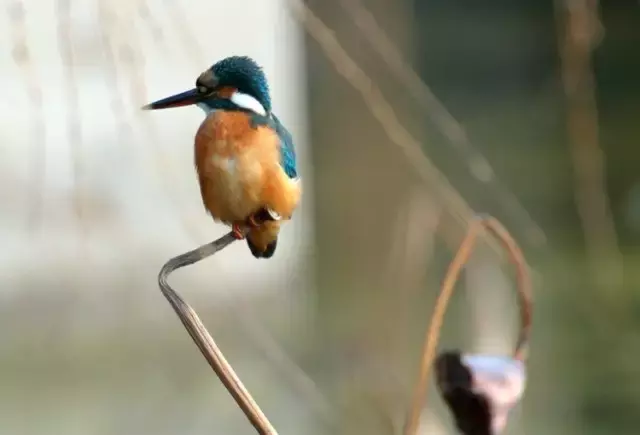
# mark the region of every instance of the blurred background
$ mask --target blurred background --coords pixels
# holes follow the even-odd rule
[[[192,137],[203,116],[197,108],[148,113],[139,110],[140,105],[190,87],[198,74],[219,58],[246,53],[263,65],[269,77],[276,111],[295,137],[305,194],[300,210],[284,230],[276,257],[256,262],[243,242],[172,277],[171,283],[192,304],[279,433],[399,434],[417,375],[423,336],[441,280],[474,212],[487,212],[501,220],[519,242],[532,269],[535,289],[534,329],[527,392],[508,423],[506,434],[635,434],[639,425],[640,387],[640,271],[640,161],[638,112],[640,101],[640,5],[635,1],[559,0],[555,1],[336,0],[292,1],[2,0],[0,19],[0,74],[4,84],[0,104],[0,257],[0,434],[168,434],[250,433],[254,432],[205,362],[156,286],[156,274],[167,259],[226,233],[203,211],[193,167]],[[508,354],[516,337],[517,313],[512,272],[497,244],[488,239],[477,247],[447,314],[440,347]],[[432,387],[420,432],[427,434],[455,434],[446,409]]]

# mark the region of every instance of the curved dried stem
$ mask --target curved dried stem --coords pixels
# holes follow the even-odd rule
[[[519,336],[514,349],[514,358],[524,361],[531,331],[532,307],[532,291],[530,278],[526,261],[518,245],[509,233],[496,218],[488,216],[476,216],[470,225],[466,235],[448,269],[442,284],[425,337],[420,368],[420,372],[404,431],[404,435],[413,435],[417,433],[421,412],[426,402],[426,395],[431,368],[436,354],[439,337],[448,304],[463,267],[467,263],[476,243],[477,237],[482,229],[490,231],[501,243],[508,253],[510,261],[516,265],[516,278],[520,309],[520,327]]]
[[[163,294],[170,304],[195,343],[220,380],[232,396],[247,418],[260,435],[277,435],[276,431],[237,375],[199,318],[197,314],[172,287],[168,284],[167,279],[172,272],[178,269],[198,262],[220,251],[225,248],[236,240],[231,232],[220,238],[193,250],[170,259],[162,268],[158,276],[158,283]]]
[[[532,285],[526,260],[519,246],[504,226],[497,219],[488,217],[482,220],[481,224],[498,238],[508,253],[509,259],[514,265],[516,269],[516,289],[519,299],[520,321],[520,326],[519,333],[513,353],[514,359],[525,361],[527,357],[528,346],[531,333],[533,305],[532,294]]]

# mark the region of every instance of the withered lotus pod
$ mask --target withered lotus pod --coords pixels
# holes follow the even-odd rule
[[[462,354],[457,351],[448,351],[439,355],[435,363],[437,386],[454,419],[456,425],[463,435],[498,435],[505,428],[509,412],[520,400],[524,392],[526,380],[526,369],[524,363],[520,360],[504,356],[469,354]]]

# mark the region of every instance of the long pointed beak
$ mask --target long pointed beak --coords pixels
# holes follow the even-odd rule
[[[159,100],[146,105],[141,108],[144,110],[155,110],[179,107],[191,105],[195,104],[203,99],[202,95],[195,88],[160,100]]]

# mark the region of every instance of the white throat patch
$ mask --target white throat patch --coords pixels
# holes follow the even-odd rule
[[[255,98],[250,95],[237,91],[232,94],[230,99],[234,104],[238,106],[251,111],[255,113],[264,116],[268,115],[266,111],[262,104]]]

